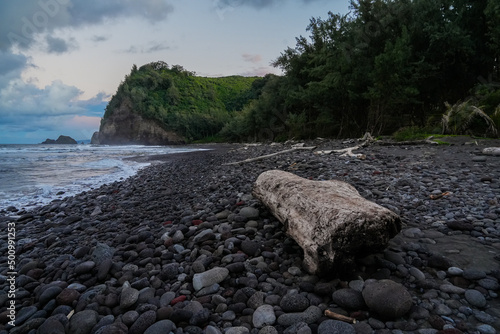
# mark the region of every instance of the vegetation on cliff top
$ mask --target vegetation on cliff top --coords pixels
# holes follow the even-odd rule
[[[131,72],[119,86],[117,91],[110,101],[106,108],[103,120],[104,123],[125,100],[131,101],[132,112],[137,113],[146,118],[157,120],[165,129],[174,131],[190,141],[197,140],[217,135],[222,128],[229,120],[232,114],[241,109],[251,99],[258,97],[261,88],[259,82],[263,78],[235,76],[216,78],[200,77],[178,65],[170,66],[166,62],[159,61],[144,65],[138,68],[135,64],[132,68]]]
[[[284,76],[275,78],[264,87],[261,98],[244,109],[244,117],[237,118],[229,128],[241,138],[250,137],[259,139],[329,137],[350,137],[359,136],[368,131],[375,135],[391,134],[403,126],[416,126],[432,133],[444,132],[454,134],[469,132],[476,135],[496,136],[500,127],[500,22],[500,3],[496,0],[351,0],[351,12],[344,16],[330,13],[327,19],[312,19],[307,29],[311,36],[297,38],[296,47],[285,50],[275,61],[275,65],[284,71]]]
[[[121,85],[107,108],[105,118],[127,95],[133,102],[136,110],[145,115],[159,120],[168,127],[193,140],[218,135],[227,140],[277,140],[291,138],[338,137],[356,137],[369,130],[374,136],[391,134],[404,127],[417,128],[424,133],[471,134],[485,136],[497,136],[500,126],[500,3],[496,0],[351,0],[351,13],[344,15],[329,13],[327,19],[313,18],[307,28],[310,37],[298,37],[295,48],[288,48],[275,60],[274,65],[283,70],[284,76],[269,75],[262,79],[237,77],[219,78],[199,78],[177,66],[170,68],[161,62],[145,65],[138,70],[134,67],[131,73]]]

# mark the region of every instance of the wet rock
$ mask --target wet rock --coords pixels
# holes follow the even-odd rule
[[[476,269],[465,269],[463,272],[463,276],[465,279],[472,280],[478,280],[482,279],[486,277],[486,273],[484,271]]]
[[[478,325],[476,328],[479,332],[481,334],[495,334],[498,332],[492,326],[485,324],[480,324],[482,325]]]
[[[240,210],[239,214],[243,216],[248,219],[258,219],[260,214],[258,209],[251,207],[245,207]]]
[[[93,326],[92,333],[100,332],[99,331],[100,329],[104,327],[109,326],[113,324],[115,320],[115,317],[112,315],[109,315],[102,317],[94,327]]]
[[[229,274],[229,270],[225,268],[218,267],[209,270],[202,273],[198,273],[193,276],[193,286],[196,291],[214,284],[219,283],[225,280]]]
[[[245,334],[250,333],[249,329],[246,327],[241,326],[237,326],[235,327],[231,327],[226,329],[224,333],[227,334]]]
[[[376,313],[385,318],[390,319],[396,319],[406,314],[411,308],[413,304],[413,301],[411,296],[407,289],[402,285],[390,280],[379,280],[381,281],[370,282],[366,282],[362,295],[366,304],[372,312]]]
[[[60,305],[66,305],[71,306],[75,300],[76,300],[80,297],[80,293],[77,290],[73,289],[65,288],[56,298],[57,303]]]
[[[131,311],[127,311],[127,312],[123,314],[122,319],[123,323],[129,327],[138,319],[139,315],[138,311],[132,310]]]
[[[253,324],[255,328],[259,328],[259,329],[266,326],[273,326],[276,321],[276,316],[274,312],[274,308],[270,305],[263,305],[259,307],[258,307],[253,314],[252,321]]]
[[[113,263],[111,259],[109,258],[105,258],[107,259],[102,260],[100,264],[98,266],[97,276],[96,276],[98,281],[102,281],[106,279],[107,276],[109,271],[111,268]]]
[[[347,323],[335,320],[326,320],[321,323],[318,328],[318,334],[356,334],[356,331],[353,326]]]
[[[38,329],[37,333],[40,334],[65,334],[65,328],[63,324],[54,316],[52,316],[47,319]]]
[[[211,314],[210,310],[205,309],[203,309],[193,314],[189,321],[190,325],[196,326],[198,327],[202,327],[206,326],[209,321]]]
[[[90,247],[86,246],[81,246],[74,250],[73,255],[74,257],[78,259],[82,258],[89,253],[90,249]]]
[[[301,312],[305,310],[309,307],[309,300],[304,296],[300,294],[288,294],[284,296],[283,296],[280,302],[280,306],[284,312]]]
[[[120,308],[122,309],[126,309],[130,307],[136,303],[139,297],[139,292],[138,290],[131,287],[125,287],[121,293],[120,300]]]
[[[38,311],[37,307],[33,306],[29,306],[18,311],[16,315],[16,319],[15,323],[17,327],[18,326],[22,324],[34,314]]]
[[[162,334],[169,333],[175,330],[176,328],[175,324],[172,321],[168,320],[161,320],[148,327],[144,333],[145,334]]]
[[[179,271],[178,273],[179,265],[176,263],[170,263],[164,266],[160,275],[163,280],[171,280],[177,278]]]
[[[129,334],[143,334],[146,330],[147,329],[155,323],[156,317],[156,312],[152,310],[145,312],[139,316],[137,320],[134,323],[129,329]]]
[[[467,231],[471,231],[474,229],[474,225],[472,223],[465,221],[448,221],[447,224],[448,227],[453,230]]]
[[[40,304],[43,305],[47,304],[47,303],[53,299],[62,292],[63,289],[61,287],[57,286],[52,286],[48,288],[40,295],[39,300]]]
[[[465,291],[465,299],[473,306],[481,308],[485,307],[487,302],[483,294],[480,292],[476,290],[469,290]]]
[[[92,262],[93,260],[98,267],[104,259],[112,259],[114,252],[115,254],[115,249],[111,247],[104,243],[98,243],[92,252],[91,256]]]
[[[453,263],[447,258],[443,256],[434,254],[435,255],[430,256],[428,260],[428,266],[431,267],[438,269],[445,270],[453,266]]]
[[[68,329],[70,333],[75,334],[89,334],[94,326],[98,323],[98,313],[93,310],[84,310],[74,314],[70,319]]]
[[[303,322],[299,322],[285,329],[286,330],[282,333],[285,334],[312,334],[312,330],[311,329],[307,324]]]
[[[316,323],[315,322],[322,317],[322,312],[320,308],[316,306],[309,306],[304,312],[288,313],[283,314],[279,316],[277,321],[280,325],[288,327],[299,322],[304,322],[308,324]]]
[[[86,261],[76,266],[74,270],[77,275],[80,275],[88,273],[95,267],[95,262],[93,261]]]
[[[332,298],[333,302],[343,308],[351,310],[358,310],[362,309],[366,307],[366,305],[361,292],[355,290],[353,289],[347,288],[345,289],[340,289],[336,291],[332,294]]]
[[[444,284],[440,286],[440,290],[446,293],[451,294],[461,294],[465,293],[466,290],[460,287],[458,287],[452,284]]]
[[[255,256],[259,250],[260,248],[260,244],[257,242],[256,241],[244,240],[241,244],[241,250],[245,253],[250,256]]]
[[[266,326],[259,330],[258,334],[278,334],[278,332],[274,326]]]

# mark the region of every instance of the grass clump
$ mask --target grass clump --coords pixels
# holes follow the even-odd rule
[[[431,136],[426,129],[415,126],[410,126],[412,127],[405,127],[401,128],[394,133],[392,137],[394,140],[399,142],[404,141],[422,140],[427,138]]]

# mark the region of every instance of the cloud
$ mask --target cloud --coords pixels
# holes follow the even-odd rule
[[[27,0],[23,1],[0,1],[0,40],[0,50],[6,50],[15,45],[22,49],[27,49],[32,45],[38,35],[53,31],[58,28],[75,27],[102,23],[107,19],[116,19],[122,17],[141,17],[153,23],[164,20],[173,10],[173,6],[166,0],[109,0],[105,1],[99,0]]]
[[[244,6],[248,7],[252,7],[256,9],[261,9],[269,7],[274,7],[282,4],[288,0],[215,0],[215,7],[218,9],[231,9]],[[324,0],[301,0],[303,3],[308,4],[313,2],[322,1],[326,1]]]
[[[77,87],[66,85],[60,81],[54,81],[49,85],[41,89],[30,83],[26,83],[19,78],[13,80],[4,88],[0,92],[0,110],[4,113],[11,113],[17,115],[35,115],[39,114],[54,115],[74,114],[84,111],[75,103],[82,92]]]
[[[118,51],[122,53],[139,54],[144,54],[153,53],[165,50],[167,50],[171,49],[171,47],[167,45],[166,44],[166,43],[151,42],[147,45],[137,46],[131,45],[128,49],[120,51]]]
[[[24,82],[19,78],[9,82],[7,86],[0,90],[0,143],[29,143],[42,142],[46,137],[55,138],[64,132],[76,139],[90,138],[93,132],[98,130],[100,119],[109,98],[108,94],[101,92],[87,100],[77,100],[82,93],[77,87],[64,84],[60,81],[55,81],[43,88],[39,88],[32,84]],[[23,134],[30,133],[28,137]]]
[[[244,61],[253,63],[257,63],[261,61],[262,61],[262,56],[258,54],[254,55],[250,54],[243,54],[242,56],[244,60]]]
[[[46,37],[47,47],[47,52],[50,53],[60,54],[74,50],[78,48],[76,41],[72,38],[68,41],[65,40],[61,38],[53,37],[49,35],[49,36]]]
[[[102,36],[94,35],[91,40],[94,42],[103,42],[108,40],[110,38],[106,36]]]
[[[80,136],[74,139],[90,139],[93,132],[98,130],[100,125],[101,117],[91,116],[81,116],[78,115],[67,118],[64,118],[61,123],[66,131],[74,133],[76,132],[85,133],[84,135],[78,135]]]
[[[23,70],[28,64],[28,58],[23,55],[19,55],[0,51],[0,90],[8,85],[9,82],[17,78],[19,78]]]

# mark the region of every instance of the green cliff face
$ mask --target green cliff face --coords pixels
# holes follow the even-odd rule
[[[176,144],[198,140],[217,135],[226,123],[252,99],[257,97],[258,85],[253,83],[262,79],[255,77],[247,77],[235,76],[216,78],[199,77],[177,65],[171,67],[163,62],[154,62],[137,68],[134,64],[131,72],[119,86],[116,93],[109,102],[102,120],[98,139],[101,144],[140,144],[153,145]]]

